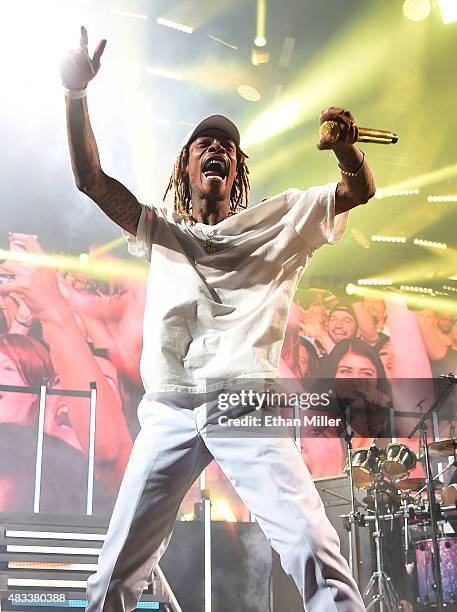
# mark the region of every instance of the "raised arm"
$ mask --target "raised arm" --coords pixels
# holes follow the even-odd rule
[[[111,220],[135,236],[141,212],[141,206],[135,196],[120,182],[104,173],[101,167],[97,145],[90,122],[86,94],[88,84],[96,75],[100,67],[100,60],[106,45],[106,39],[99,42],[91,59],[88,53],[88,36],[85,28],[81,26],[81,40],[79,48],[68,53],[61,67],[61,75],[63,84],[66,89],[66,111],[68,140],[73,172],[78,189],[91,198]]]
[[[333,149],[341,174],[341,179],[338,184],[336,195],[336,213],[341,213],[349,210],[360,204],[364,204],[374,196],[376,189],[374,180],[364,154],[359,148],[354,145],[357,140],[358,132],[355,120],[350,112],[341,108],[331,107],[320,114],[320,126],[325,122],[330,122],[330,125],[335,124],[336,132],[326,131],[320,133],[320,139],[317,145],[320,150]]]
[[[442,338],[437,332],[435,324],[436,316],[430,311],[418,311],[416,314],[417,320],[427,352],[431,360],[435,361],[444,358],[448,347]]]

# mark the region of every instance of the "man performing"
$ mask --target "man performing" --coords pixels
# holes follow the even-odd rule
[[[290,436],[214,437],[208,434],[207,409],[219,387],[226,389],[231,379],[275,379],[290,306],[302,271],[319,245],[337,242],[343,232],[349,210],[375,195],[374,182],[363,153],[354,145],[358,132],[352,114],[340,108],[329,108],[319,119],[337,121],[342,135],[337,143],[322,135],[317,148],[334,150],[341,173],[340,182],[301,191],[294,188],[244,210],[249,187],[245,154],[241,151],[239,129],[227,118],[217,114],[206,118],[188,135],[179,154],[167,191],[174,190],[174,209],[144,206],[119,182],[103,173],[87,110],[86,87],[98,71],[106,40],[99,43],[92,58],[88,54],[87,31],[82,27],[80,48],[69,53],[61,69],[66,95],[69,146],[76,185],[128,234],[129,251],[151,262],[144,322],[144,345],[140,368],[146,392],[138,408],[141,430],[135,442],[114,509],[96,573],[88,581],[88,612],[133,611],[169,540],[179,506],[190,486],[212,459],[216,460],[254,516],[302,595],[307,612],[360,612],[365,609],[356,585],[339,550],[339,542],[299,451]]]

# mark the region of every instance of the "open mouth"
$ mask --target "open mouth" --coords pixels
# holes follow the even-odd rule
[[[71,423],[69,417],[68,408],[67,410],[66,406],[62,406],[57,409],[55,416],[55,420],[56,424],[60,427],[64,427],[71,428]]]
[[[202,167],[202,173],[207,180],[218,181],[222,181],[226,178],[228,171],[227,162],[223,157],[215,156],[210,158],[205,161]]]

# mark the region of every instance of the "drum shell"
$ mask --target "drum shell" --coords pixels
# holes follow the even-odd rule
[[[457,601],[457,536],[448,535],[445,537],[439,537],[438,542],[440,553],[440,563],[443,592],[443,602],[446,604],[455,604]],[[433,556],[433,539],[419,540],[415,545],[416,555],[416,565],[418,582],[419,598],[419,603],[424,605],[436,603],[436,592],[433,588],[434,579]]]
[[[368,465],[369,448],[362,448],[362,447],[353,451],[352,456],[353,478],[355,487],[361,489],[368,488],[373,483],[373,478]],[[344,473],[349,476],[349,462],[347,458],[344,469]]]
[[[382,467],[384,474],[391,480],[399,480],[406,477],[415,468],[417,460],[416,456],[413,450],[406,445],[399,443],[389,443],[385,450],[385,458]]]

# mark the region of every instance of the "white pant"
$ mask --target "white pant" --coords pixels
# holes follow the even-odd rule
[[[150,394],[142,399],[138,412],[141,428],[133,447],[99,559],[97,573],[89,577],[87,593],[88,601],[87,612],[130,612],[134,610],[153,570],[167,546],[179,507],[187,491],[201,472],[214,457],[241,498],[253,514],[274,549],[279,553],[284,570],[292,576],[303,597],[305,610],[311,612],[360,612],[366,610],[345,559],[340,555],[338,535],[326,516],[323,505],[299,451],[290,436],[274,437],[265,429],[254,428],[250,436],[240,437],[238,429],[234,428],[223,438],[212,435],[214,428],[208,424],[205,402],[201,395],[181,394]]]

